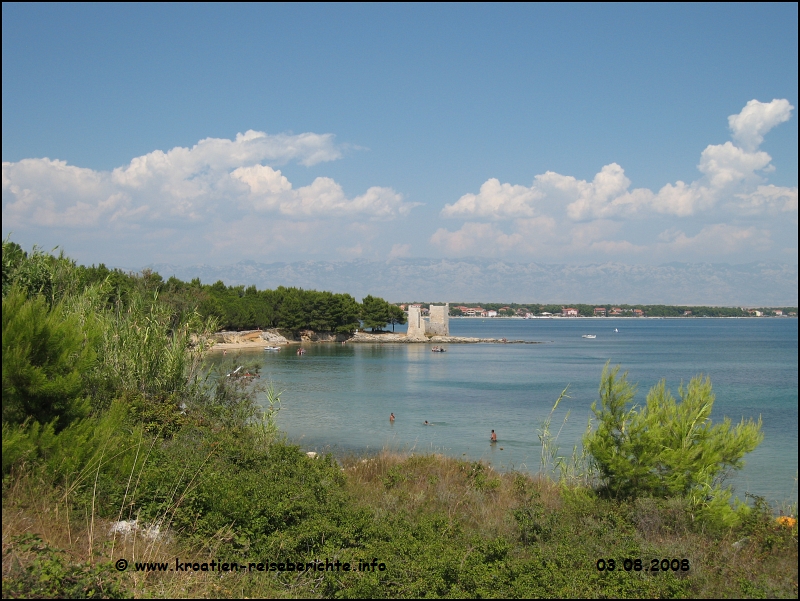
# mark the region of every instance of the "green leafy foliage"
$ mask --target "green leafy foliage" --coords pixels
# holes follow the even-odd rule
[[[30,418],[42,423],[54,422],[57,429],[61,429],[74,420],[88,414],[88,403],[84,397],[82,374],[89,370],[95,358],[93,343],[75,315],[65,315],[62,305],[50,308],[42,296],[30,298],[20,289],[15,287],[2,300],[2,414],[4,422],[20,424]]]
[[[72,563],[66,553],[43,542],[40,536],[33,534],[27,534],[15,538],[7,548],[9,552],[21,553],[33,557],[24,568],[17,562],[12,563],[8,576],[3,577],[3,598],[70,598],[93,599],[123,599],[134,597],[120,581],[120,576],[110,562],[86,563]]]
[[[108,312],[100,316],[102,335],[97,350],[104,360],[88,375],[90,390],[95,398],[107,398],[134,391],[148,399],[160,401],[170,397],[193,394],[191,390],[201,376],[200,364],[203,350],[203,341],[214,326],[213,321],[204,321],[194,312],[175,319],[169,307],[154,299],[152,303],[136,292],[123,310]]]
[[[362,299],[362,304],[361,319],[365,328],[370,328],[373,330],[382,330],[389,322],[391,318],[391,305],[381,298],[368,295]]]
[[[719,480],[728,470],[742,468],[744,455],[755,449],[762,439],[761,422],[743,421],[734,428],[728,418],[713,426],[710,417],[714,399],[710,380],[697,377],[679,389],[680,403],[670,394],[663,381],[650,390],[644,407],[634,406],[635,387],[627,381],[627,374],[618,375],[619,367],[610,370],[607,365],[601,378],[600,405],[593,403],[592,409],[597,419],[597,429],[586,436],[584,444],[598,468],[605,492],[615,497],[653,496],[658,497],[684,496],[694,498],[700,505],[723,499],[727,508],[727,496],[718,488]]]
[[[392,326],[393,332],[395,324],[399,324],[401,325],[407,323],[407,314],[397,305],[389,304],[389,322]]]
[[[3,474],[8,474],[14,467],[29,464],[37,465],[42,476],[52,483],[67,486],[71,492],[76,492],[89,483],[96,474],[115,483],[120,473],[130,474],[136,445],[141,444],[142,431],[128,423],[128,405],[124,402],[117,402],[107,411],[98,417],[90,417],[73,422],[60,432],[56,432],[52,423],[43,424],[33,421],[18,425],[3,423]]]
[[[203,316],[213,316],[217,318],[222,329],[232,329],[277,328],[295,332],[307,329],[341,333],[351,332],[358,328],[361,308],[351,295],[281,287],[274,290],[257,291],[253,285],[246,289],[242,286],[227,287],[220,281],[210,287],[192,283],[192,296],[198,299],[198,311]],[[174,293],[166,300],[173,304],[188,293],[177,284],[173,283]]]
[[[50,304],[54,304],[69,292],[74,292],[79,289],[76,281],[71,276],[75,268],[74,262],[66,258],[62,253],[57,257],[45,252],[35,246],[30,253],[25,252],[18,244],[11,242],[8,238],[2,242],[2,294],[4,298],[15,285],[29,296],[41,296]]]
[[[174,439],[170,446],[155,451],[150,468],[143,472],[137,497],[141,516],[149,521],[169,522],[175,529],[201,544],[223,532],[223,547],[229,551],[245,549],[257,556],[267,557],[279,552],[305,555],[352,544],[353,516],[348,513],[347,497],[342,487],[343,476],[331,457],[310,459],[295,446],[277,442],[267,447],[254,448],[252,433],[219,432],[215,434],[186,430]]]

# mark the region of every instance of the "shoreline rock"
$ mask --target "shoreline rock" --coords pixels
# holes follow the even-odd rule
[[[227,350],[232,349],[255,348],[279,345],[284,346],[297,342],[289,340],[276,329],[268,330],[228,331],[217,332],[212,337],[214,344],[211,350]]]
[[[392,333],[388,332],[384,333],[371,333],[358,331],[346,342],[351,343],[433,343],[440,344],[444,343],[459,344],[487,343],[502,344],[538,344],[542,343],[538,341],[513,340],[492,338],[479,338],[452,336],[415,337],[409,338],[404,334]]]
[[[285,346],[308,343],[393,343],[416,344],[473,344],[480,343],[503,344],[540,344],[540,341],[513,340],[492,338],[479,338],[452,336],[409,337],[404,333],[383,332],[377,333],[358,331],[351,335],[339,334],[328,332],[318,333],[310,330],[306,330],[299,333],[299,340],[289,339],[274,328],[270,330],[230,331],[217,332],[213,337],[214,343],[212,350],[254,349],[266,346]]]

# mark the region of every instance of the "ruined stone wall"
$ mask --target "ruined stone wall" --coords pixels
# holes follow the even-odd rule
[[[429,335],[440,336],[449,336],[449,302],[444,305],[439,305],[437,306],[431,305],[429,309],[430,313],[430,319],[425,332]]]
[[[420,309],[416,307],[409,307],[408,316],[408,321],[407,338],[421,338],[425,337],[426,325],[422,318]]]

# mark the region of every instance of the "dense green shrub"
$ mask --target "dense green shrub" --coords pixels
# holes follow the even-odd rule
[[[674,399],[663,381],[650,390],[644,407],[633,406],[635,388],[627,380],[627,374],[618,377],[619,367],[610,370],[606,365],[601,380],[599,409],[596,402],[591,406],[598,423],[598,428],[585,437],[584,444],[599,471],[604,491],[614,497],[689,497],[705,508],[716,512],[728,507],[730,493],[719,488],[719,477],[728,470],[742,468],[744,455],[755,449],[762,439],[761,422],[743,421],[734,428],[729,418],[713,426],[710,417],[714,400],[710,380],[697,377],[679,389],[680,403]]]
[[[362,299],[361,318],[364,328],[369,328],[373,330],[382,330],[390,321],[392,317],[391,305],[382,298],[367,295]]]
[[[100,416],[86,418],[75,421],[59,432],[55,431],[53,423],[42,424],[32,421],[17,425],[3,423],[3,473],[7,475],[13,467],[28,464],[36,467],[39,474],[52,484],[68,486],[71,493],[78,493],[96,477],[102,481],[108,481],[113,488],[131,474],[137,446],[141,446],[144,441],[141,428],[131,426],[128,419],[128,405],[123,402],[116,402]]]
[[[246,430],[236,433],[227,429],[216,432],[186,427],[179,435],[153,451],[141,476],[136,498],[136,511],[148,522],[170,523],[172,528],[202,545],[221,539],[221,550],[246,550],[254,556],[268,557],[279,552],[295,558],[358,544],[364,521],[364,512],[354,511],[343,488],[344,479],[339,468],[330,456],[310,459],[295,446],[278,442],[259,448],[254,432]]]
[[[82,375],[90,369],[95,357],[93,341],[89,338],[90,332],[84,330],[75,315],[66,315],[61,304],[51,308],[41,296],[30,298],[19,288],[12,288],[2,300],[2,415],[4,423],[21,423],[31,418],[43,424],[53,421],[57,430],[66,427],[70,422],[87,414],[88,402],[85,397]]]
[[[23,568],[17,563],[11,562],[7,576],[4,569],[3,584],[3,598],[56,598],[105,599],[124,599],[134,597],[121,582],[121,576],[110,562],[90,563],[81,564],[72,562],[66,553],[47,544],[37,535],[27,534],[12,540],[7,550],[32,556],[32,560]]]
[[[18,244],[11,242],[8,238],[2,242],[2,292],[3,298],[9,293],[12,287],[16,286],[29,296],[42,296],[50,304],[56,304],[66,293],[74,293],[80,289],[73,275],[75,268],[74,262],[65,257],[62,252],[58,257],[44,252],[39,248],[35,246],[30,253],[25,252]]]

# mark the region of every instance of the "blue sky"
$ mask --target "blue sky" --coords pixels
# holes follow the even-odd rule
[[[763,260],[797,264],[797,5],[293,5],[40,5],[3,3],[3,234],[24,245],[59,246],[80,262],[138,267],[155,262],[224,264],[240,260],[275,261],[487,256],[523,262],[660,264],[672,261],[744,263]]]

